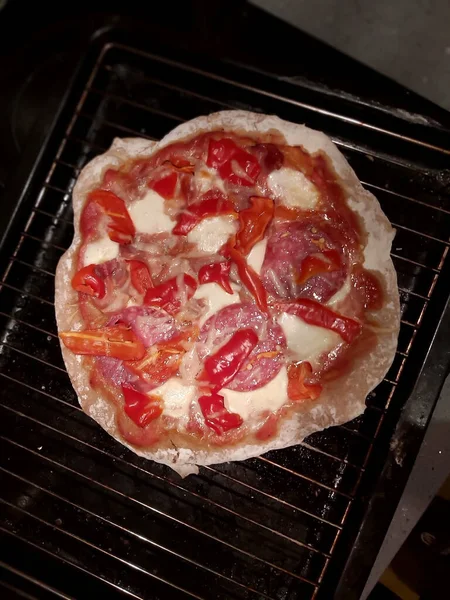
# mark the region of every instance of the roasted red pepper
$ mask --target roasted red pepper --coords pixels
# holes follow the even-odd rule
[[[224,405],[224,398],[217,394],[212,394],[210,395],[205,395],[200,397],[198,401],[207,426],[213,430],[217,435],[221,435],[227,431],[240,427],[243,421],[239,414],[229,412]]]
[[[104,280],[95,273],[96,265],[92,264],[79,270],[72,279],[71,285],[75,290],[95,297],[101,299],[106,295],[106,288]]]
[[[298,316],[308,324],[317,326],[332,330],[340,335],[345,342],[350,343],[361,333],[361,324],[357,321],[339,314],[315,301],[305,298],[300,298],[293,302],[277,302],[274,306],[277,310]]]
[[[297,279],[297,284],[302,284],[312,277],[322,273],[326,273],[335,271],[341,269],[341,259],[338,250],[325,250],[319,254],[310,254],[302,261],[299,275]]]
[[[219,215],[232,215],[238,217],[233,203],[224,196],[220,191],[214,190],[210,190],[202,196],[199,202],[188,207],[182,212],[178,218],[177,223],[171,232],[176,235],[186,235],[199,223],[205,218],[212,217]]]
[[[198,276],[201,284],[213,282],[219,284],[228,294],[233,294],[233,290],[230,284],[229,277],[231,265],[230,261],[207,264],[200,268]]]
[[[90,193],[87,201],[94,202],[99,205],[110,219],[108,226],[108,234],[111,240],[123,244],[130,244],[135,234],[135,228],[123,200],[110,191],[98,189]]]
[[[115,327],[105,327],[101,329],[69,332],[61,332],[59,335],[66,347],[76,354],[85,355],[102,356],[106,356],[124,360],[139,360],[145,355],[145,347],[132,330],[119,326]]]
[[[314,400],[318,398],[322,391],[322,387],[319,383],[314,384],[307,381],[311,376],[312,372],[312,368],[310,362],[301,362],[288,365],[288,398],[295,401],[309,399]]]
[[[128,266],[129,264],[131,282],[135,289],[141,294],[145,294],[147,290],[154,287],[152,281],[150,272],[147,265],[143,262],[138,260],[127,260]]]
[[[274,209],[274,204],[272,199],[258,196],[254,196],[250,198],[251,206],[239,212],[240,229],[236,236],[236,242],[235,246],[242,254],[247,255],[255,244],[263,239],[266,229],[273,217]]]
[[[161,415],[163,409],[162,408],[160,399],[155,396],[144,394],[122,384],[122,390],[125,402],[124,411],[138,426],[143,428],[156,419]]]
[[[236,265],[241,282],[245,285],[254,298],[256,303],[261,311],[267,312],[267,294],[260,277],[253,268],[249,266],[244,256],[237,250],[229,245],[225,253],[229,256]]]
[[[220,140],[210,140],[208,150],[208,154],[206,164],[210,167],[216,168],[222,178],[229,181],[234,184],[244,186],[253,186],[261,170],[261,168],[256,157],[241,148],[232,140],[228,138],[224,138]]]
[[[147,290],[144,300],[144,304],[159,307],[165,309],[168,313],[173,315],[177,313],[180,309],[194,294],[197,288],[197,283],[193,277],[185,274],[172,278],[165,282]]]
[[[178,175],[175,171],[170,173],[159,179],[150,182],[148,186],[165,199],[168,200],[174,198],[176,188],[178,179]]]
[[[238,331],[216,352],[204,360],[204,370],[198,378],[201,381],[207,381],[212,384],[215,390],[219,390],[232,380],[240,369],[251,352],[258,342],[258,337],[253,329],[243,329]]]

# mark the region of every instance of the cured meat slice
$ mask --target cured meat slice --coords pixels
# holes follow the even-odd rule
[[[107,325],[115,325],[121,322],[131,327],[136,335],[140,338],[145,347],[149,347],[169,340],[179,333],[175,320],[172,316],[162,309],[149,306],[132,306],[112,316]]]
[[[196,347],[199,357],[202,361],[225,344],[236,331],[243,329],[253,329],[258,336],[259,341],[232,381],[227,384],[228,388],[238,391],[248,391],[257,389],[265,385],[277,375],[283,365],[283,351],[286,345],[286,341],[281,328],[277,323],[269,318],[253,304],[242,303],[228,306],[224,308],[207,320],[200,331],[199,340]]]
[[[268,240],[265,256],[261,271],[261,276],[265,290],[274,297],[285,299],[293,299],[301,297],[312,299],[321,302],[326,302],[341,288],[345,281],[347,274],[347,258],[334,237],[333,232],[330,228],[314,221],[281,223]],[[314,275],[312,269],[309,275],[302,272],[302,266],[308,257],[312,257],[325,265],[322,271]],[[331,265],[329,256],[331,252],[335,264]]]

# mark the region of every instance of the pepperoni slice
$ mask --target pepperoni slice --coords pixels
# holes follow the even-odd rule
[[[342,287],[347,275],[346,259],[338,242],[339,237],[338,232],[334,232],[328,227],[310,222],[290,222],[281,224],[268,240],[265,257],[261,272],[262,282],[268,293],[277,298],[292,299],[301,297],[308,298],[321,302],[326,302]],[[337,251],[341,257],[341,266],[335,270],[314,275],[300,283],[300,277],[302,261],[309,256],[316,255],[320,258],[327,249]]]
[[[281,369],[283,362],[282,352],[286,345],[286,340],[280,327],[263,313],[253,304],[243,304],[239,303],[225,307],[207,320],[200,331],[197,352],[202,361],[211,353],[227,342],[236,330],[252,328],[257,334],[259,341],[237,374],[227,387],[237,391],[249,391],[257,389],[265,385],[275,377]]]

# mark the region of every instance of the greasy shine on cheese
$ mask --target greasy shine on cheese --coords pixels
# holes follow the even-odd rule
[[[186,235],[189,243],[196,244],[198,249],[202,252],[212,254],[217,253],[220,249],[237,230],[237,226],[236,219],[231,216],[219,216],[215,217],[209,217],[204,219]]]
[[[207,304],[207,309],[200,319],[200,327],[211,316],[226,306],[240,302],[240,296],[236,291],[232,294],[227,293],[221,286],[213,282],[201,285],[198,287],[194,295],[194,299],[204,299]]]
[[[310,181],[306,177],[303,173],[289,168],[282,168],[271,173],[268,178],[268,187],[282,202],[285,206],[307,210],[313,210],[316,206],[319,199],[319,193],[315,185]]]
[[[262,263],[263,265],[267,244],[267,239],[264,239],[255,244],[255,245],[250,252],[247,257],[247,262],[249,266],[253,268],[258,275],[261,273]]]

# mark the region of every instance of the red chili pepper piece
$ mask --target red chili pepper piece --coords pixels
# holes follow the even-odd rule
[[[251,206],[239,212],[240,229],[236,236],[236,247],[242,254],[247,255],[255,244],[263,239],[266,229],[273,217],[274,211],[274,204],[272,199],[256,196],[250,198]]]
[[[144,300],[144,304],[159,307],[165,309],[168,313],[173,315],[177,313],[180,309],[194,294],[197,288],[197,283],[193,277],[187,274],[175,277],[165,282],[147,290]]]
[[[130,244],[135,234],[135,228],[123,200],[110,191],[104,190],[95,190],[88,195],[88,200],[94,202],[99,205],[110,219],[108,226],[108,234],[111,240],[123,244]]]
[[[130,270],[130,276],[131,282],[135,289],[141,294],[145,294],[147,290],[154,287],[148,267],[144,262],[137,260],[127,260]]]
[[[276,309],[292,314],[297,316],[309,324],[329,329],[339,334],[346,343],[350,343],[361,333],[361,324],[357,321],[339,314],[315,301],[305,298],[300,298],[293,302],[279,302],[274,305]]]
[[[176,188],[178,179],[178,175],[176,172],[172,172],[158,180],[152,181],[147,185],[166,200],[174,198]]]
[[[79,331],[61,332],[59,335],[66,347],[76,354],[84,355],[105,356],[116,358],[123,360],[139,360],[145,355],[145,348],[143,344],[131,330],[119,326],[114,327],[105,327],[101,329]]]
[[[341,261],[339,253],[337,250],[325,250],[319,254],[310,254],[302,261],[299,275],[297,279],[297,284],[302,284],[312,277],[319,274],[339,270],[341,266]]]
[[[201,284],[213,282],[219,284],[228,294],[233,294],[233,290],[230,284],[229,277],[231,265],[230,261],[207,264],[200,268],[198,276]]]
[[[222,388],[234,378],[251,352],[258,342],[258,337],[253,329],[243,329],[238,331],[216,352],[204,360],[204,370],[198,378],[201,381],[207,381],[213,385],[216,390]]]
[[[200,202],[189,206],[181,214],[178,218],[177,223],[171,232],[176,235],[186,235],[201,221],[206,218],[219,215],[224,215],[228,214],[237,217],[237,213],[233,203],[229,200],[220,192],[216,190],[211,190],[202,196]]]
[[[95,297],[101,299],[106,295],[106,288],[104,280],[95,273],[96,265],[92,264],[79,270],[72,279],[71,285],[75,290]]]
[[[229,412],[224,405],[224,398],[217,394],[212,394],[210,395],[205,395],[200,397],[198,401],[207,426],[213,430],[217,435],[221,435],[225,432],[240,427],[243,421],[239,414]]]
[[[244,256],[237,250],[229,245],[226,252],[230,256],[232,260],[236,265],[241,282],[245,285],[254,298],[257,305],[262,312],[267,312],[268,309],[267,304],[267,294],[260,277],[253,268],[249,266]]]
[[[138,426],[143,428],[160,416],[163,410],[159,398],[155,396],[144,394],[133,389],[133,388],[122,385],[122,391],[124,395],[125,402],[124,411]]]
[[[309,399],[314,400],[318,398],[322,391],[322,385],[310,383],[306,380],[312,375],[312,368],[310,362],[301,362],[288,365],[288,396],[290,399],[295,401]]]
[[[224,138],[220,140],[210,140],[208,150],[208,154],[206,164],[210,167],[216,168],[222,178],[229,181],[234,184],[244,186],[253,186],[261,170],[261,168],[256,157],[241,148],[229,138]]]

